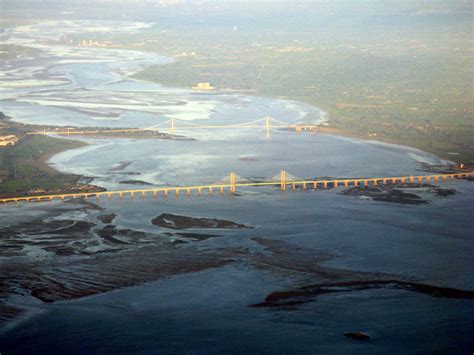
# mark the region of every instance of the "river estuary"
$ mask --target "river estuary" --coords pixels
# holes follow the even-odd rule
[[[236,194],[191,196],[33,203],[0,205],[0,305],[15,315],[0,324],[0,353],[47,353],[124,352],[145,353],[163,350],[170,352],[244,352],[248,351],[365,353],[453,351],[471,353],[474,346],[474,295],[446,292],[450,289],[474,291],[473,222],[474,185],[469,180],[456,180],[438,184],[442,189],[456,192],[443,197],[433,185],[399,189],[408,194],[415,194],[417,203],[389,202],[336,189],[282,192],[274,187],[241,189]],[[220,92],[205,93],[129,79],[130,75],[150,65],[170,63],[170,58],[138,51],[57,44],[63,33],[139,31],[150,24],[89,21],[51,21],[8,29],[0,36],[0,43],[34,48],[33,54],[0,63],[0,110],[17,122],[78,127],[150,127],[172,118],[202,124],[239,124],[269,116],[287,123],[321,124],[331,119],[323,111],[304,103]],[[77,137],[90,145],[58,154],[48,162],[59,171],[92,177],[92,184],[111,190],[216,183],[234,171],[243,179],[269,179],[284,169],[296,177],[361,177],[421,175],[426,164],[441,165],[450,163],[412,148],[315,133],[272,130],[268,136],[263,129],[178,131],[190,140],[172,140]],[[233,228],[198,228],[198,219],[236,222]],[[344,333],[363,332],[372,338],[367,341],[353,340]],[[275,304],[269,294],[287,290],[287,295]],[[160,215],[163,223],[151,223]],[[183,223],[178,216],[190,217]]]

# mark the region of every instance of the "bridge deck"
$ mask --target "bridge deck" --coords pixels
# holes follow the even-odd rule
[[[45,130],[27,133],[33,135],[49,135],[53,134],[58,135],[97,135],[111,133],[133,133],[146,131],[167,132],[174,133],[179,130],[183,131],[200,129],[263,129],[267,131],[273,128],[280,128],[293,129],[297,131],[309,130],[310,131],[317,129],[319,126],[314,124],[304,123],[286,123],[269,117],[265,117],[252,121],[236,124],[221,125],[213,124],[198,124],[176,119],[171,119],[146,128],[131,128],[109,129],[79,130],[75,129],[57,130],[49,131]]]
[[[231,175],[231,183],[205,185],[183,186],[120,190],[98,192],[94,192],[36,195],[32,195],[4,198],[0,199],[0,203],[19,202],[28,202],[48,200],[64,200],[68,198],[87,198],[94,197],[99,198],[103,196],[110,198],[116,196],[122,197],[126,196],[133,197],[138,194],[144,197],[148,194],[156,196],[160,193],[167,197],[169,193],[175,193],[178,197],[181,193],[190,194],[193,192],[203,193],[224,192],[227,190],[233,193],[237,187],[250,187],[279,186],[282,190],[286,190],[288,186],[294,190],[298,187],[307,188],[332,188],[336,187],[372,186],[380,184],[410,183],[418,183],[436,181],[436,182],[463,178],[474,175],[474,171],[464,173],[440,174],[430,175],[410,176],[388,177],[380,177],[348,179],[318,180],[309,180],[287,181],[283,179],[278,181],[267,181],[255,182],[233,183],[235,180],[235,174],[233,180]]]

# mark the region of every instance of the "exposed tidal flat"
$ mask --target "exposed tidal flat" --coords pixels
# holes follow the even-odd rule
[[[469,180],[443,182],[441,188],[454,193],[437,194],[433,186],[391,187],[422,203],[405,203],[399,194],[387,202],[385,191],[342,192],[336,190],[280,191],[272,187],[239,189],[236,194],[100,200],[21,204],[0,206],[0,320],[0,352],[8,348],[8,353],[87,352],[175,351],[222,352],[266,351],[281,352],[383,352],[472,351],[474,325],[472,220],[474,188]],[[209,123],[242,123],[268,115],[289,122],[320,123],[327,119],[322,111],[307,105],[268,98],[212,93],[204,94],[127,79],[127,75],[144,66],[169,60],[158,56],[118,50],[54,46],[55,34],[90,28],[123,31],[119,24],[99,23],[52,22],[9,31],[1,40],[40,49],[42,60],[21,58],[6,62],[6,73],[16,81],[40,79],[41,85],[2,88],[2,109],[16,121],[71,126],[148,127],[172,118]],[[450,163],[420,150],[334,136],[272,130],[267,137],[263,130],[211,131],[178,131],[194,140],[185,141],[104,137],[79,139],[89,145],[57,154],[48,161],[57,170],[89,177],[94,185],[108,189],[143,186],[173,186],[217,182],[233,171],[243,179],[269,179],[283,169],[298,177],[346,177],[420,175],[427,165],[445,165]],[[275,298],[276,293],[288,301],[271,307],[251,307]],[[358,341],[343,335],[356,332],[368,333],[370,340]],[[48,85],[51,79],[63,81],[62,86]]]

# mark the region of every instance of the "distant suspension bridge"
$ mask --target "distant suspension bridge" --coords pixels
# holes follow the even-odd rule
[[[93,129],[89,130],[85,129],[81,130],[68,128],[60,128],[56,130],[49,130],[37,131],[28,133],[34,135],[47,135],[51,134],[62,135],[96,135],[105,134],[128,133],[144,132],[148,131],[163,132],[174,134],[178,131],[193,130],[231,129],[262,129],[268,133],[272,129],[291,129],[297,132],[306,131],[312,131],[317,129],[318,125],[306,123],[286,123],[268,116],[253,121],[236,124],[221,125],[213,124],[201,124],[175,119],[170,119],[155,125],[149,127],[143,128],[104,129]]]
[[[5,198],[0,199],[0,203],[19,202],[31,202],[72,199],[81,198],[110,198],[117,197],[122,198],[127,197],[134,198],[138,196],[144,197],[148,196],[157,197],[160,195],[166,197],[173,193],[177,198],[180,194],[191,195],[193,192],[199,194],[208,193],[208,194],[229,192],[232,194],[236,193],[237,188],[252,187],[260,187],[269,186],[278,187],[283,191],[288,189],[295,190],[298,188],[303,189],[322,189],[344,187],[365,187],[392,184],[420,184],[424,182],[440,182],[473,176],[474,172],[411,176],[387,177],[356,178],[338,179],[326,179],[320,180],[308,179],[306,180],[297,178],[283,170],[281,170],[280,174],[266,181],[251,181],[235,174],[231,173],[219,183],[207,185],[164,187],[141,189],[133,189],[109,191],[97,192],[84,192],[57,194],[29,195]]]

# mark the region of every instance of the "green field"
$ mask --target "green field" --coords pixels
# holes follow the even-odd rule
[[[21,194],[35,189],[52,190],[59,190],[68,188],[77,181],[78,177],[73,175],[62,174],[50,167],[46,163],[47,159],[53,155],[62,151],[80,147],[85,144],[77,141],[54,138],[46,136],[30,136],[25,138],[16,145],[11,147],[0,147],[0,174],[8,177],[2,182],[0,182],[0,194]]]
[[[274,32],[270,31],[235,32],[212,26],[175,28],[165,33],[160,32],[159,25],[129,42],[123,38],[110,38],[118,43],[123,42],[130,48],[150,51],[172,56],[177,61],[167,65],[150,67],[134,76],[139,79],[156,81],[166,85],[190,88],[198,82],[210,82],[219,90],[240,90],[244,93],[297,100],[322,108],[330,114],[330,126],[342,134],[397,143],[419,148],[457,162],[474,163],[474,88],[474,57],[472,29],[468,23],[439,23],[434,21],[426,24],[414,25],[404,30],[382,27],[371,35],[347,34],[334,35],[330,30],[322,33],[309,31]]]

